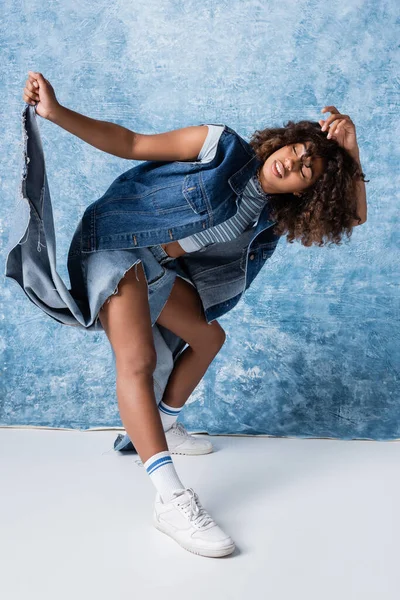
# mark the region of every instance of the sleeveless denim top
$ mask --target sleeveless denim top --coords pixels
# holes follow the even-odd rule
[[[255,174],[249,181],[239,200],[239,208],[237,213],[225,222],[188,237],[178,240],[182,248],[187,252],[191,252],[196,251],[213,243],[219,243],[228,241],[233,239],[249,228],[253,226],[269,197],[264,191],[261,186]],[[208,125],[209,132],[197,158],[203,162],[210,162],[215,156],[218,142],[223,130],[223,126],[212,125]]]

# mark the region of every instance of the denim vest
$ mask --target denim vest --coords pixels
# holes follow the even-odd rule
[[[171,242],[219,224],[235,215],[238,209],[239,196],[261,164],[250,145],[233,130],[225,125],[218,144],[213,160],[204,163],[200,161],[145,161],[123,173],[113,182],[102,197],[87,207],[82,218],[82,249],[83,253],[103,250],[126,249]],[[276,222],[263,218],[263,229]]]
[[[102,197],[86,209],[77,230],[81,232],[81,249],[83,253],[154,245],[182,238],[222,222],[237,213],[239,195],[260,164],[250,145],[233,130],[225,125],[214,159],[207,163],[145,161],[119,176]],[[56,268],[55,235],[53,215],[42,144],[34,105],[26,105],[22,113],[24,148],[24,164],[20,192],[22,201],[12,225],[6,262],[5,276],[15,280],[33,303],[59,323],[85,328],[85,318],[76,301],[58,274]],[[208,323],[225,314],[235,306],[274,251],[279,239],[272,231],[275,221],[270,218],[267,202],[254,228],[246,231],[233,241],[213,244],[196,252],[181,256],[176,261],[177,274],[195,285],[203,302]],[[160,325],[154,324],[153,331],[158,360],[154,376],[156,395],[160,399],[177,356],[186,344],[182,339]]]
[[[87,253],[105,250],[128,249],[171,242],[221,223],[236,214],[240,195],[261,164],[250,144],[225,124],[213,160],[206,163],[198,161],[146,161],[121,174],[111,185],[102,197],[86,208],[79,227],[82,253]],[[196,252],[177,258],[177,273],[184,278],[189,277],[198,290],[203,302],[206,319],[210,322],[223,315],[236,305],[244,291],[246,291],[267,260],[274,252],[279,239],[272,230],[276,222],[269,217],[270,206],[266,203],[254,228],[246,231],[233,241],[214,244]]]

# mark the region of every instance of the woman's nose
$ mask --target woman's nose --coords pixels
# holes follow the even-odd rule
[[[293,159],[289,158],[286,158],[285,161],[285,169],[289,172],[291,172],[293,169]]]
[[[290,157],[289,157],[285,159],[285,169],[289,171],[290,172],[295,169],[301,167],[301,162],[300,158],[296,161],[295,161]]]

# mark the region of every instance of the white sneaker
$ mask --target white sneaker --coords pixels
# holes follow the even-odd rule
[[[202,506],[197,495],[192,488],[175,490],[173,499],[165,504],[162,500],[161,495],[157,492],[154,508],[153,521],[156,528],[172,538],[185,549],[196,554],[208,557],[221,557],[231,554],[235,548],[234,542],[214,521]]]
[[[201,455],[213,452],[213,448],[212,444],[209,440],[189,434],[184,426],[181,422],[176,421],[165,433],[168,449],[170,454],[193,455]]]

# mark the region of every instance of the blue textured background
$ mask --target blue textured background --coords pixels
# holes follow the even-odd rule
[[[291,246],[282,238],[275,253],[238,305],[220,321],[228,336],[224,346],[179,416],[188,429],[213,433],[271,434],[276,436],[390,439],[400,438],[399,265],[399,12],[397,0],[375,2],[339,0],[324,4],[307,0],[281,2],[193,0],[135,1],[132,5],[121,0],[91,3],[4,0],[0,25],[2,84],[3,127],[0,139],[2,204],[1,241],[4,249],[17,200],[22,163],[21,98],[28,70],[39,71],[52,83],[61,104],[91,117],[115,122],[140,133],[156,133],[205,122],[228,124],[248,140],[255,129],[303,118],[319,120],[321,107],[332,104],[355,121],[363,168],[367,178],[368,223],[354,229],[352,240],[334,248],[303,248],[298,242]],[[0,426],[24,425],[82,429],[122,426],[118,413],[112,352],[105,334],[85,332],[57,324],[29,301],[15,282],[2,276],[0,345],[2,356]],[[66,258],[71,237],[84,208],[103,194],[115,177],[135,163],[103,153],[51,123],[39,119],[56,226],[58,272],[69,286]]]

